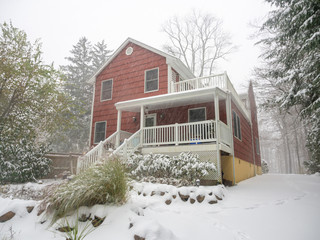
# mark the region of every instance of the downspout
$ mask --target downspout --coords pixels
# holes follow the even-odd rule
[[[229,91],[227,96],[228,98],[229,111],[230,121],[230,126],[231,142],[231,147],[233,159],[233,179],[234,185],[236,184],[235,171],[235,158],[234,149],[233,132],[233,121],[232,110],[231,103],[232,99],[231,96],[231,92]]]
[[[91,146],[92,133],[93,121],[93,111],[94,105],[95,89],[95,83],[94,81],[93,88],[93,93],[92,100],[91,115],[90,125],[89,138],[89,150]]]

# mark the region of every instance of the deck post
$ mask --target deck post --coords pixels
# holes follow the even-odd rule
[[[120,146],[120,137],[121,123],[122,111],[120,110],[118,110],[117,123],[117,129],[116,142],[116,146],[115,146],[116,148]]]
[[[142,105],[140,108],[140,145],[143,146],[143,142],[144,134],[143,130],[144,126],[144,113],[145,107]]]
[[[217,90],[215,90],[214,102],[215,110],[215,115],[216,133],[216,139],[217,157],[217,168],[219,175],[220,180],[222,181],[221,176],[221,166],[220,149],[220,127],[219,122],[220,118],[219,113],[219,98]]]
[[[178,126],[179,128],[178,123],[175,123],[175,144],[176,146],[179,145],[178,140],[179,142],[178,136],[179,132],[178,131]]]
[[[233,127],[232,116],[231,99],[231,92],[228,92],[227,95],[226,107],[227,117],[227,125],[229,126],[230,132],[231,148],[231,152],[233,159],[233,184],[236,184],[235,175],[235,161],[234,150],[233,133]]]

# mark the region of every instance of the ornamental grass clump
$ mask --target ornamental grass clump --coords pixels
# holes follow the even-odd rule
[[[48,198],[49,206],[49,210],[53,212],[53,218],[52,222],[73,212],[81,206],[92,206],[96,204],[122,204],[126,202],[127,192],[128,186],[124,168],[120,161],[116,159],[112,159],[107,161],[105,164],[94,166],[76,176],[69,182],[61,184]]]

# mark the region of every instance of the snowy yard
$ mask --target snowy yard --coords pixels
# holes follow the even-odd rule
[[[94,240],[103,239],[132,240],[134,233],[146,237],[146,240],[191,240],[198,239],[241,240],[250,239],[255,240],[286,239],[295,240],[306,239],[311,240],[319,239],[320,233],[319,223],[320,219],[320,175],[261,175],[242,182],[235,187],[227,188],[224,199],[216,204],[200,203],[196,202],[192,204],[176,199],[169,205],[164,204],[164,196],[145,197],[134,192],[133,191],[127,204],[121,207],[95,206],[90,209],[81,209],[99,215],[107,215],[102,225],[85,238]],[[28,214],[25,209],[33,201],[4,199],[0,197],[0,215],[11,209],[16,210],[16,216],[6,223],[0,223],[0,240],[4,239],[10,235],[8,229],[12,226],[14,233],[14,239],[30,239],[34,240],[51,239],[66,239],[54,231],[54,228],[48,228],[48,223],[40,224],[41,218],[37,217],[37,211]],[[129,224],[133,222],[133,227],[129,229]]]

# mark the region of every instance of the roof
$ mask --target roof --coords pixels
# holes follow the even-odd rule
[[[167,53],[161,51],[157,49],[143,43],[131,38],[127,38],[121,45],[112,55],[102,66],[88,81],[88,83],[95,83],[96,79],[97,76],[102,72],[104,68],[108,66],[113,60],[125,47],[130,42],[148,50],[166,58],[166,63],[170,65],[172,67],[185,79],[190,79],[195,77],[193,73],[189,70],[181,60]]]

